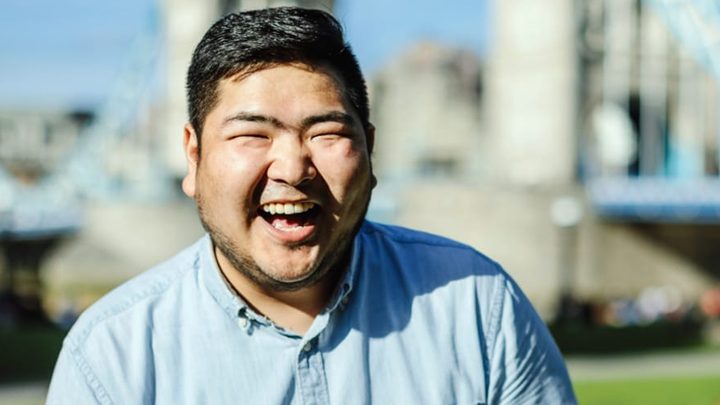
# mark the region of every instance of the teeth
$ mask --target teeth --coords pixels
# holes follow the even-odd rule
[[[282,214],[286,215],[303,213],[313,208],[315,204],[308,202],[304,202],[302,203],[274,203],[266,204],[262,206],[262,210],[272,215],[277,214]]]

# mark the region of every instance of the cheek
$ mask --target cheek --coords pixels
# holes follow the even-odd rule
[[[234,205],[247,196],[251,196],[253,190],[262,177],[262,164],[256,156],[227,153],[208,154],[198,167],[198,189],[206,194],[206,198],[211,193],[220,200],[231,200]]]
[[[316,160],[317,169],[325,180],[335,198],[340,202],[349,203],[358,196],[367,192],[367,185],[369,184],[370,172],[369,161],[365,153],[353,149],[349,149],[342,153],[334,154],[323,159]]]

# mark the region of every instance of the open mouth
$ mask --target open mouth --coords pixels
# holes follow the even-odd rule
[[[320,206],[310,202],[301,202],[299,203],[274,203],[264,204],[258,209],[258,214],[275,229],[286,232],[296,231],[315,224],[315,220],[320,212]]]

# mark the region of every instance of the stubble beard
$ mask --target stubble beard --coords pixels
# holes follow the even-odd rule
[[[333,270],[337,272],[344,271],[348,266],[350,259],[352,241],[362,225],[368,209],[372,190],[368,187],[367,196],[361,214],[352,228],[347,232],[338,237],[336,243],[328,248],[324,258],[307,271],[307,275],[302,278],[294,280],[284,280],[273,277],[268,272],[263,270],[252,258],[242,253],[240,247],[227,235],[212,225],[208,219],[204,210],[204,202],[201,193],[197,193],[195,198],[201,223],[204,229],[208,232],[213,244],[225,257],[235,270],[239,272],[257,286],[267,291],[286,292],[297,291],[314,285],[322,280]],[[223,272],[234,269],[221,269]]]

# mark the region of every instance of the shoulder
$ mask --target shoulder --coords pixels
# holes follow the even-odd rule
[[[186,248],[173,257],[122,284],[111,291],[85,310],[73,326],[67,336],[65,342],[75,347],[82,346],[86,339],[95,331],[111,325],[118,325],[121,329],[123,324],[129,327],[128,321],[147,322],[141,318],[149,316],[155,306],[173,292],[177,287],[194,274],[198,266],[199,255],[206,241],[205,237]]]
[[[458,300],[473,299],[485,310],[497,309],[499,299],[512,284],[510,277],[498,263],[474,248],[463,243],[444,237],[424,232],[396,226],[383,225],[366,221],[359,232],[355,247],[356,263],[362,268],[368,283],[372,283],[375,287],[384,286],[393,291],[397,290],[396,286],[402,286],[410,296],[427,294],[428,299],[437,296],[453,297]]]
[[[365,221],[360,230],[359,234],[369,237],[378,237],[388,239],[398,243],[415,244],[424,244],[432,246],[474,250],[474,249],[462,243],[439,235],[395,225],[382,224],[370,221]]]
[[[505,277],[506,273],[498,263],[469,245],[442,236],[398,226],[381,224],[365,221],[358,234],[360,245],[367,246],[366,255],[381,254],[383,259],[394,258],[405,261],[410,261],[415,264],[424,265],[440,266],[448,272],[455,268],[462,268],[466,271],[484,275],[495,275]]]

